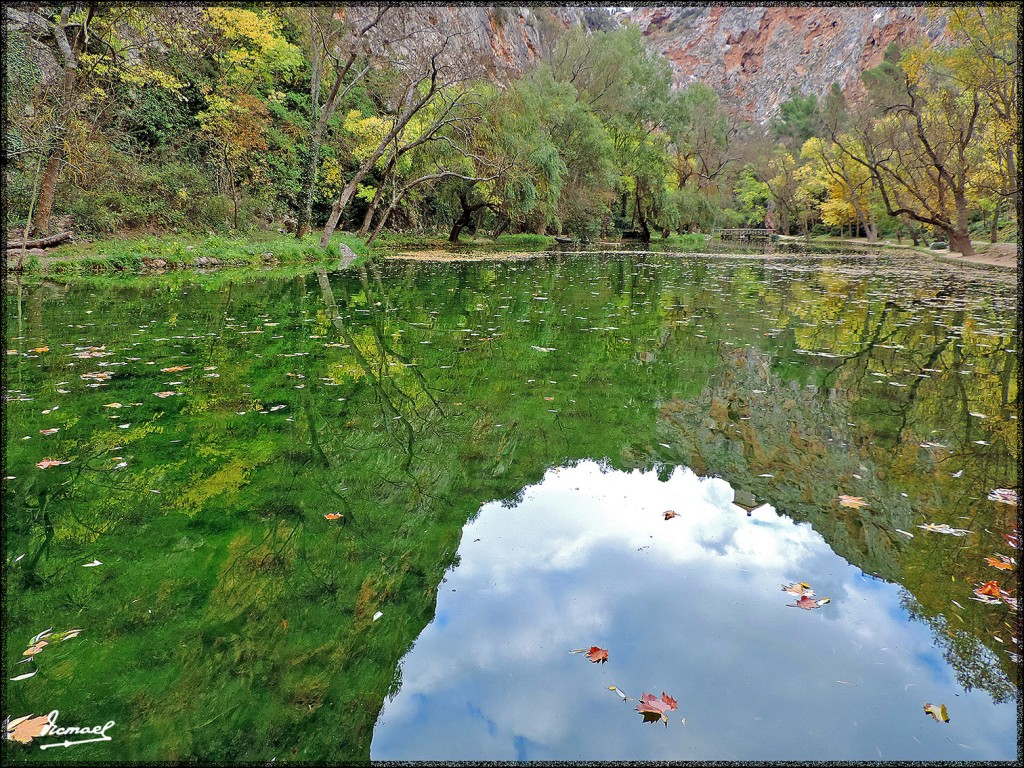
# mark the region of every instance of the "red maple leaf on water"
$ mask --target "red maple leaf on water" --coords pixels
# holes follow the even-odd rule
[[[592,663],[606,663],[608,658],[608,650],[596,646],[592,646],[586,654],[586,656]]]
[[[676,710],[678,705],[677,700],[663,692],[660,699],[649,693],[643,693],[637,706],[636,710],[642,714],[644,722],[653,722],[664,721],[667,727],[668,721],[667,712]]]

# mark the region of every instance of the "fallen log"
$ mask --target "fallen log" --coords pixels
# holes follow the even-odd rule
[[[45,255],[46,251],[41,248],[31,248],[24,250],[24,256],[38,256]],[[6,258],[11,259],[16,259],[22,256],[23,253],[21,249],[8,249],[6,252]]]
[[[71,239],[74,234],[70,231],[69,231],[32,240],[13,240],[8,242],[7,247],[8,250],[25,247],[26,248],[45,248],[52,247]]]

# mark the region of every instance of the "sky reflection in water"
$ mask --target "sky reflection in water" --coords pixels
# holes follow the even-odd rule
[[[552,471],[513,508],[490,502],[464,530],[458,566],[440,587],[436,616],[402,662],[403,687],[380,714],[370,750],[373,760],[895,760],[1008,760],[1016,758],[1016,714],[1014,704],[994,705],[984,691],[963,692],[925,625],[907,620],[899,586],[870,578],[835,554],[808,523],[797,524],[767,505],[748,515],[733,504],[729,483],[678,470],[664,483],[653,473],[606,471],[591,461]],[[634,702],[622,703],[611,684],[633,697],[665,691],[680,702],[668,725],[643,723]],[[786,607],[796,599],[780,590],[782,583],[803,580],[832,602],[813,612]],[[610,661],[602,666],[568,650],[594,645],[607,648]],[[948,705],[950,724],[936,723],[921,710],[925,702]],[[681,516],[665,521],[662,512],[672,509]]]

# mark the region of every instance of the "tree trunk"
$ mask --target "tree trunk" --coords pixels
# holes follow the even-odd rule
[[[635,195],[636,209],[636,217],[641,233],[640,241],[645,244],[649,244],[651,240],[651,232],[646,217],[642,208],[641,195],[638,187]]]
[[[999,216],[1001,204],[1001,200],[997,199],[996,201],[992,219],[992,225],[990,235],[990,243],[996,243],[998,239],[998,228]]]
[[[463,209],[461,215],[454,223],[448,238],[449,242],[454,243],[458,243],[461,232],[471,221],[472,211],[463,204]]]
[[[319,167],[321,144],[315,130],[310,139],[309,156],[300,181],[301,188],[299,209],[297,213],[296,239],[302,239],[309,231],[311,227],[311,218],[314,193]]]
[[[509,227],[511,223],[511,219],[509,216],[505,216],[497,228],[492,236],[492,240],[497,240],[505,231]]]
[[[357,235],[364,238],[369,230],[374,215],[379,205],[383,195],[384,187],[397,163],[398,153],[396,152],[391,155],[377,188],[373,198],[367,210],[360,228]],[[386,220],[394,206],[390,206],[388,213],[384,215]],[[375,230],[374,237],[379,229]]]
[[[947,232],[949,240],[949,250],[958,252],[963,256],[971,256],[975,253],[972,245],[971,240],[966,228],[951,230]]]
[[[63,159],[63,141],[59,141],[57,147],[49,156],[43,175],[39,193],[38,206],[34,215],[30,234],[39,237],[47,235],[50,227],[50,220],[61,166]]]
[[[73,232],[67,231],[53,235],[32,240],[15,240],[8,242],[7,248],[18,248],[22,247],[29,248],[46,248],[55,246],[71,238]]]

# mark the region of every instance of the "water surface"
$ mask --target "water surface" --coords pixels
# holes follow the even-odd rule
[[[1015,755],[1011,725],[1019,671],[1015,613],[1008,601],[979,602],[972,590],[990,580],[1016,598],[1016,571],[995,569],[985,558],[1015,557],[1016,508],[988,497],[1018,484],[1017,296],[998,276],[886,259],[695,257],[639,254],[570,255],[470,264],[391,262],[352,274],[216,274],[8,288],[5,314],[4,665],[8,681],[5,717],[60,710],[62,723],[86,726],[116,720],[111,742],[58,749],[17,746],[11,760],[349,760],[385,753],[415,757],[388,723],[444,723],[456,701],[470,701],[498,730],[460,740],[462,757],[651,757],[770,756],[959,759]],[[530,538],[531,496],[596,463],[607,471],[543,517],[567,552]],[[423,670],[449,670],[428,649],[444,621],[462,628],[462,650],[450,659],[452,700],[423,689]],[[646,724],[606,688],[614,683],[629,694],[669,692],[681,702],[670,728]],[[785,607],[781,581],[805,580],[834,601],[815,612]],[[459,665],[510,646],[533,661],[506,659],[503,682]],[[700,515],[663,520],[652,499],[676,487]],[[19,665],[30,639],[49,628],[83,630]],[[595,666],[568,650],[593,643],[610,648],[609,664]],[[760,737],[722,739],[725,708]],[[481,582],[473,547],[484,553],[507,595]],[[769,505],[749,517],[726,503],[733,490]],[[601,481],[619,484],[607,497],[624,496],[614,515],[593,492]],[[936,723],[920,709],[933,697],[949,708],[951,723]],[[539,674],[557,681],[565,706],[555,715]],[[476,526],[504,526],[507,550],[474,531]],[[804,558],[777,562],[795,535]],[[964,529],[963,537],[922,529],[921,524]],[[612,718],[585,737],[587,718]],[[894,671],[883,693],[875,683],[882,669]],[[545,717],[528,710],[538,696]]]

